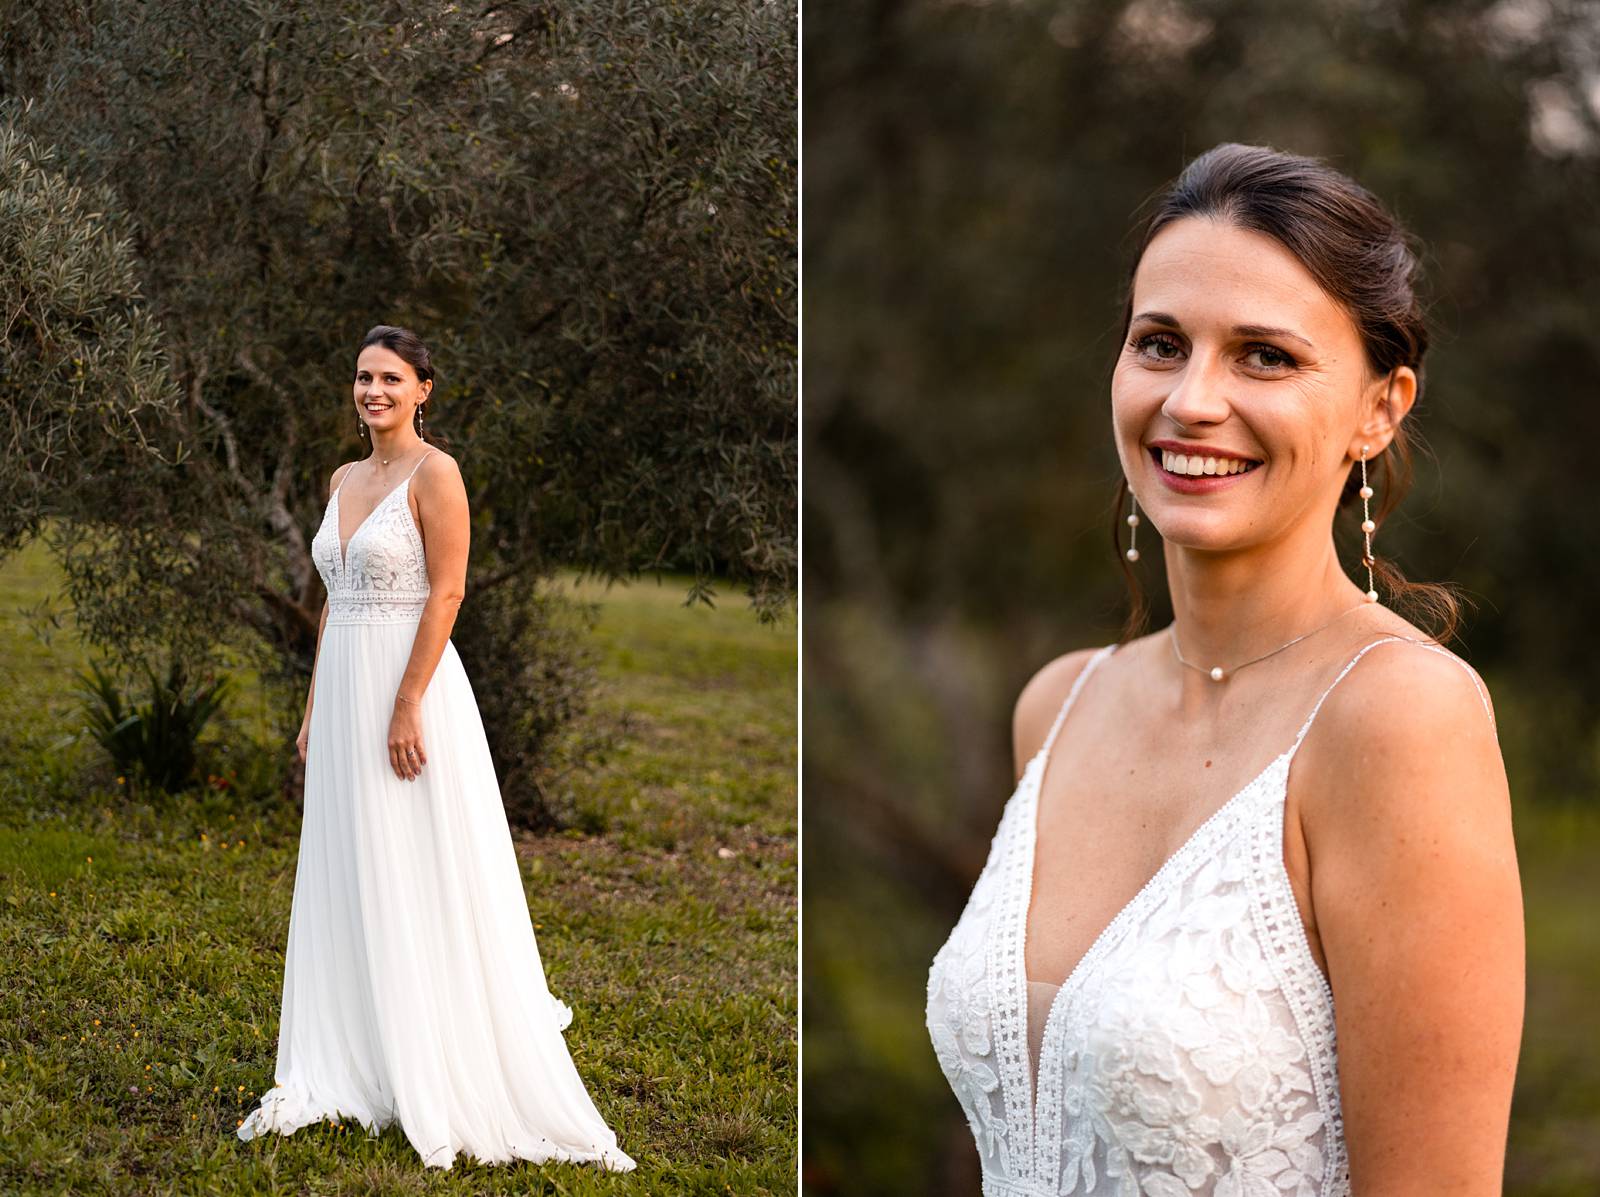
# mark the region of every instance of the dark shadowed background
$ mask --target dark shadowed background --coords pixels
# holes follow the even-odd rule
[[[1600,433],[1595,401],[1600,364],[1600,15],[1595,6],[1519,0],[1490,4],[1134,0],[983,4],[864,0],[805,7],[805,701],[804,1172],[808,1193],[975,1193],[976,1153],[922,1028],[926,968],[966,899],[1011,786],[1009,711],[1025,678],[1056,653],[1115,640],[1126,600],[1109,537],[1118,467],[1110,439],[1108,383],[1136,212],[1192,156],[1220,141],[1256,142],[1324,157],[1375,191],[1423,241],[1434,340],[1413,425],[1426,445],[1411,494],[1382,529],[1377,547],[1415,579],[1456,581],[1477,600],[1455,648],[1483,672],[1494,694],[1514,798],[1529,928],[1529,1006],[1508,1150],[1507,1192],[1521,1196],[1600,1192],[1600,1058],[1590,1010],[1600,987],[1599,886],[1588,863],[1600,847],[1600,681],[1591,667],[1596,576],[1587,458]],[[1166,622],[1159,551],[1139,564]],[[1339,529],[1346,562],[1357,560],[1348,526]]]

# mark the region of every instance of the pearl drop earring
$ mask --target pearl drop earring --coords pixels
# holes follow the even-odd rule
[[[1363,506],[1363,520],[1361,524],[1365,548],[1363,561],[1367,569],[1369,586],[1366,596],[1368,602],[1377,602],[1379,597],[1375,588],[1372,568],[1375,560],[1372,549],[1372,537],[1376,526],[1370,515],[1369,502],[1374,493],[1368,482],[1366,464],[1369,446],[1364,444],[1361,448],[1360,464],[1362,484],[1359,491]]]
[[[1130,513],[1126,518],[1126,522],[1130,529],[1130,546],[1126,552],[1126,557],[1129,562],[1137,562],[1139,558],[1139,552],[1136,546],[1136,535],[1140,520],[1137,511],[1136,498],[1129,487]]]

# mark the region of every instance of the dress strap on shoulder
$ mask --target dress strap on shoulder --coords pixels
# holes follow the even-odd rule
[[[1067,714],[1086,680],[1098,665],[1119,646],[1114,642],[1097,650],[1086,663],[1074,680],[1041,748],[1041,753],[1047,756],[1065,720]]]
[[[412,471],[407,477],[408,482],[422,463],[429,456],[437,450],[430,446],[426,452],[421,456],[415,464]]]
[[[1453,653],[1434,642],[1399,636],[1389,635],[1376,640],[1362,647],[1324,690],[1301,727],[1290,751],[1291,756],[1299,747],[1322,705],[1331,692],[1365,654],[1373,648],[1386,643],[1408,643],[1440,654],[1459,665],[1466,671],[1478,693],[1490,722],[1491,728],[1495,727],[1493,711],[1482,685],[1469,665]]]

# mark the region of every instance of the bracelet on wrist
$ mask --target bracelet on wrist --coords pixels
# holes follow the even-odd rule
[[[420,700],[405,697],[397,694],[396,697],[396,701],[409,703],[415,705],[420,705]]]

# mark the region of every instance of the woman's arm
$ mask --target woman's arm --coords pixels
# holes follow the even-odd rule
[[[430,593],[419,621],[408,663],[396,693],[389,737],[391,764],[401,778],[414,778],[426,762],[420,715],[420,702],[443,654],[463,599],[470,538],[469,502],[457,463],[443,453],[432,453],[417,470],[411,485],[420,511],[419,525],[425,536]],[[408,747],[416,750],[415,760],[406,756]]]
[[[301,762],[307,761],[309,734],[313,703],[316,674],[316,662],[320,657],[320,646],[328,615],[329,604],[326,598],[320,619],[311,680],[309,686],[303,721],[296,738],[296,745]]]
[[[1485,701],[1461,663],[1408,644],[1376,649],[1333,693],[1301,756],[1301,822],[1309,852],[1312,906],[1335,1000],[1341,1096],[1353,1197],[1490,1197],[1501,1193],[1511,1097],[1524,1012],[1523,909],[1505,770]]]
[[[297,739],[301,760],[305,759],[307,734],[313,705],[316,673],[316,665],[320,658],[320,648],[329,613],[329,603],[326,597],[320,618],[313,660],[313,669],[309,686],[301,732]],[[346,463],[335,470],[330,479],[328,490],[328,501],[332,498],[342,476],[351,468],[354,463]]]

